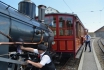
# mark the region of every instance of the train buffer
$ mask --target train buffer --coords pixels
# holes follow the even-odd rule
[[[102,70],[101,66],[99,62],[95,52],[94,46],[93,43],[94,45],[94,40],[92,38],[91,45],[91,52],[89,52],[89,48],[88,46],[86,51],[83,51],[80,61],[79,65],[78,70]]]

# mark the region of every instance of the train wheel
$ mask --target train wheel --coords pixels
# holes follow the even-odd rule
[[[61,53],[57,53],[55,56],[54,61],[55,64],[60,64],[60,62],[62,58],[62,51]]]

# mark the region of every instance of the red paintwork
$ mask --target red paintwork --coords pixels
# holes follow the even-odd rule
[[[85,30],[85,28],[80,20],[77,15],[73,14],[60,13],[56,14],[58,13],[55,14],[54,12],[53,14],[49,14],[45,15],[45,17],[49,17],[53,16],[56,17],[56,35],[54,39],[55,43],[52,47],[56,52],[66,52],[71,53],[69,52],[74,53],[74,56],[78,50],[79,49],[81,45],[84,41],[81,41],[85,39],[83,39],[84,37],[86,28]],[[73,22],[73,27],[71,28],[73,31],[73,35],[68,36],[64,35],[66,36],[60,36],[59,33],[59,26],[58,28],[59,24],[58,20],[59,22],[58,17],[60,16],[65,16],[65,19],[67,17],[71,17],[73,19],[72,24]],[[82,32],[78,34],[80,34],[78,38],[76,35],[76,31],[77,33],[76,28],[76,22],[78,22],[80,27],[80,32]],[[66,29],[65,27],[64,29]],[[80,21],[77,21],[78,20]]]

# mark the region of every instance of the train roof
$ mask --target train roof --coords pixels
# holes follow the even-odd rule
[[[86,30],[86,28],[85,27],[77,15],[78,14],[70,13],[47,13],[49,14],[45,14],[45,16],[58,15],[68,15],[76,17],[77,19]]]
[[[47,15],[45,16],[50,15],[66,15],[77,16],[77,14],[69,13],[49,13],[44,15]]]

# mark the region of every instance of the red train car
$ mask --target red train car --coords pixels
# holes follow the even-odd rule
[[[51,25],[50,26],[50,27],[53,31],[55,36],[54,39],[55,44],[51,47],[59,54],[59,55],[63,53],[71,53],[75,56],[77,52],[83,43],[84,42],[84,38],[86,30],[83,24],[80,20],[76,14],[62,13],[49,13],[51,14],[46,14],[45,17],[45,24]]]

